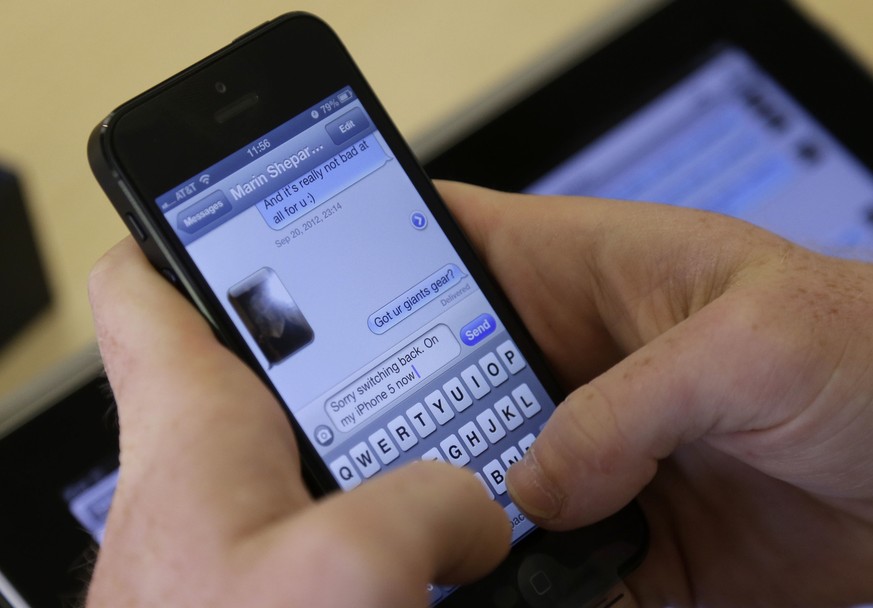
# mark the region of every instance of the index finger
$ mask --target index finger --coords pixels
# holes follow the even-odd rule
[[[501,506],[487,496],[480,483],[470,472],[444,463],[418,462],[375,478],[347,493],[334,494],[296,520],[287,520],[281,524],[280,536],[289,542],[264,541],[255,537],[244,552],[246,563],[259,559],[270,564],[278,580],[288,580],[284,573],[293,572],[297,576],[288,582],[288,605],[313,605],[312,593],[317,590],[318,606],[423,606],[427,604],[426,587],[428,583],[465,583],[481,577],[496,566],[509,550],[510,524]],[[301,583],[316,581],[315,588]],[[327,580],[332,584],[317,583]]]

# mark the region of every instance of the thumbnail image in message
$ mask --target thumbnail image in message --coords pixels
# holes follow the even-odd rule
[[[271,365],[278,363],[309,344],[314,338],[314,332],[295,302],[274,271],[266,266],[235,285],[228,290],[228,298],[237,313]]]

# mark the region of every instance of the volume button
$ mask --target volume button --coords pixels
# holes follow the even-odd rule
[[[138,220],[133,213],[127,212],[124,216],[125,223],[127,224],[129,230],[135,237],[141,243],[146,241],[148,237],[147,233],[143,228]]]
[[[148,234],[133,212],[128,211],[124,213],[123,218],[129,230],[136,238],[140,243],[145,242],[148,238]],[[137,204],[137,200],[126,184],[123,180],[117,180],[117,186],[128,202],[128,208],[136,208]]]
[[[172,269],[168,268],[161,268],[160,271],[163,276],[173,285],[178,285],[179,282],[178,277]]]

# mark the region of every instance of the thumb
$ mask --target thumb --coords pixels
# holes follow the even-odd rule
[[[785,422],[792,414],[776,402],[791,403],[792,380],[801,369],[791,340],[760,329],[769,323],[767,307],[756,305],[754,297],[723,297],[664,333],[570,395],[554,414],[524,458],[510,469],[506,483],[515,503],[539,524],[552,529],[570,529],[602,519],[629,503],[656,474],[658,463],[680,445],[708,435],[735,436],[740,432],[770,428]],[[730,443],[722,441],[719,445],[730,450]]]

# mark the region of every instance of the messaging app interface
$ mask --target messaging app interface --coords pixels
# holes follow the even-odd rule
[[[533,527],[507,498],[505,472],[528,449],[554,407],[511,337],[395,158],[354,92],[347,87],[157,200],[158,204],[305,432],[342,488],[350,489],[380,473],[415,459],[433,459],[471,468],[494,499],[503,503],[518,538]]]

